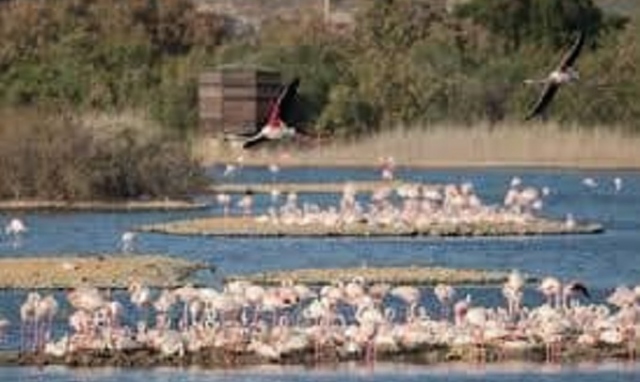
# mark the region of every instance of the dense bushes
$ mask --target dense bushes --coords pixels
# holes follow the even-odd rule
[[[362,134],[402,124],[467,123],[520,119],[537,96],[538,89],[521,85],[524,78],[543,76],[557,61],[565,46],[571,43],[576,28],[587,31],[589,43],[579,62],[583,82],[563,89],[552,106],[551,117],[562,122],[576,122],[583,125],[610,124],[639,129],[640,111],[637,105],[640,83],[635,63],[640,57],[637,16],[627,24],[622,18],[604,13],[590,0],[563,1],[551,0],[470,0],[451,14],[436,6],[438,2],[411,0],[356,1],[360,6],[354,29],[337,31],[324,23],[320,14],[302,11],[293,18],[279,17],[263,23],[259,35],[232,35],[226,17],[196,10],[193,0],[154,0],[116,1],[58,0],[54,1],[6,0],[0,2],[0,102],[6,107],[22,107],[62,105],[80,113],[92,110],[115,112],[133,109],[143,109],[172,131],[187,132],[197,123],[196,77],[202,69],[225,63],[263,65],[281,70],[285,76],[302,75],[300,123],[343,135]]]
[[[173,139],[168,135],[153,133],[121,123],[99,129],[92,127],[63,113],[56,117],[46,117],[54,114],[49,111],[43,114],[23,111],[19,113],[4,112],[0,118],[0,198],[40,198],[54,200],[109,199],[151,197],[176,197],[186,195],[203,184],[203,174],[197,163],[190,157],[188,147],[184,142]]]

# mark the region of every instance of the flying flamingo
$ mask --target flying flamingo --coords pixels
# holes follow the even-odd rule
[[[296,77],[287,85],[282,89],[278,97],[274,100],[268,113],[266,124],[261,127],[258,131],[239,135],[250,136],[244,143],[242,148],[248,149],[265,142],[279,140],[296,136],[298,134],[305,134],[299,130],[288,125],[291,121],[291,114],[298,87],[300,83],[300,79]]]
[[[544,112],[553,99],[561,85],[575,81],[579,79],[579,73],[575,70],[574,65],[583,47],[585,38],[585,34],[580,32],[570,50],[565,54],[560,63],[547,77],[541,80],[526,80],[525,83],[530,84],[540,83],[545,85],[544,90],[531,110],[526,117],[526,120],[529,120],[544,113]]]

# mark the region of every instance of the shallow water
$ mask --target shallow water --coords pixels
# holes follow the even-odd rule
[[[110,368],[72,369],[62,367],[32,368],[8,368],[0,369],[2,378],[7,381],[86,382],[117,381],[124,382],[155,381],[208,382],[246,381],[251,382],[295,382],[302,381],[335,382],[367,381],[376,382],[420,382],[424,381],[445,382],[469,381],[524,382],[602,382],[635,381],[640,380],[640,365],[611,363],[566,365],[565,366],[515,363],[511,364],[481,366],[457,365],[418,366],[391,364],[377,364],[372,368],[359,365],[341,365],[334,368],[322,368],[310,369],[298,367],[265,366],[238,370],[215,370],[162,368],[152,369],[130,369],[126,370]]]
[[[550,187],[551,193],[545,200],[544,214],[561,218],[570,212],[579,220],[595,221],[604,224],[606,232],[602,235],[488,238],[415,238],[393,239],[341,238],[321,239],[299,238],[232,238],[179,237],[156,234],[139,234],[135,243],[136,252],[166,253],[215,264],[219,270],[215,277],[203,275],[203,281],[216,283],[226,274],[306,267],[338,267],[367,265],[390,265],[431,264],[449,266],[509,270],[515,268],[536,275],[552,274],[567,279],[580,279],[589,285],[599,300],[618,284],[640,284],[640,262],[636,261],[640,248],[640,172],[493,169],[487,170],[421,170],[399,169],[398,176],[403,179],[436,183],[472,181],[482,199],[490,203],[499,203],[512,176],[519,175],[525,184]],[[119,252],[120,234],[136,225],[222,213],[211,196],[205,196],[212,204],[210,208],[198,211],[111,213],[75,212],[19,213],[30,230],[18,245],[6,236],[0,242],[0,256],[18,256],[40,254]],[[378,173],[372,169],[345,168],[328,170],[308,169],[283,169],[277,176],[277,181],[330,182],[377,179]],[[203,380],[202,372],[152,371],[103,371],[87,375],[97,380],[115,379],[136,381],[149,378],[172,380]],[[385,376],[394,376],[393,380],[419,380],[413,373],[397,373],[385,374],[377,369],[370,375],[349,369],[314,376],[313,380],[387,380]],[[0,313],[17,323],[17,308],[25,292],[5,291],[0,294]],[[274,180],[265,167],[241,169],[231,180],[237,182],[270,182]],[[471,293],[475,301],[484,304],[501,303],[500,292],[493,288],[461,289],[460,294]],[[636,370],[620,372],[617,367],[595,372],[601,381],[640,380],[640,373]],[[266,380],[261,371],[243,376],[242,372],[205,372],[206,378],[214,380]],[[532,378],[528,380],[587,380],[582,371],[564,368],[557,373],[543,374],[542,379]],[[11,375],[11,379],[38,380],[40,372],[32,369],[0,369],[0,376]],[[450,378],[447,372],[420,369],[417,374],[429,373],[429,380],[486,380],[471,374]],[[78,370],[50,369],[55,380],[86,380]],[[300,201],[313,201],[324,205],[337,202],[338,196],[325,194],[303,194]],[[287,369],[272,377],[276,379],[290,381],[308,379],[308,373]],[[527,380],[530,370],[521,375],[490,371],[492,381]],[[0,348],[17,347],[20,330],[14,326]],[[262,211],[272,203],[267,196],[256,196],[256,211]],[[600,184],[594,189],[583,186],[581,179],[592,176]],[[624,187],[619,193],[615,191],[612,180],[616,175],[624,179]],[[541,296],[529,289],[525,297],[528,302],[538,302]],[[13,214],[2,214],[0,224],[6,224]],[[432,307],[434,298],[426,295],[425,303]],[[220,168],[211,169],[213,177],[220,177]],[[101,379],[103,374],[116,373]]]

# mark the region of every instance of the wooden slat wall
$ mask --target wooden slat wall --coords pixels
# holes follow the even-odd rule
[[[201,73],[199,80],[199,111],[201,131],[208,134],[216,135],[222,132],[240,132],[245,130],[247,126],[254,126],[264,118],[272,100],[278,93],[281,86],[281,78],[280,73],[262,70],[234,68]]]

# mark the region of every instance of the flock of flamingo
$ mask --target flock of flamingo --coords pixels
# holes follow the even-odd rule
[[[329,227],[344,227],[364,223],[370,226],[420,229],[434,225],[446,224],[451,225],[475,223],[527,225],[537,220],[536,212],[542,209],[545,197],[552,191],[547,187],[524,186],[520,177],[512,178],[501,205],[490,205],[483,203],[476,193],[473,183],[434,185],[425,185],[418,183],[394,183],[395,162],[393,157],[381,158],[380,178],[383,182],[371,193],[370,202],[364,205],[358,198],[358,192],[352,183],[345,183],[339,205],[323,208],[317,204],[304,202],[300,205],[298,194],[293,191],[284,196],[284,203],[279,203],[283,196],[274,183],[270,194],[271,204],[266,213],[255,216],[257,221],[277,225],[300,225],[318,224]],[[250,192],[238,197],[235,205],[244,216],[253,216],[253,196]],[[233,204],[232,195],[225,193],[218,193],[215,200],[221,208],[225,217],[229,215]],[[573,214],[567,213],[564,223],[567,228],[574,228],[576,224]],[[592,177],[586,177],[582,182],[586,187],[594,188],[599,185]],[[242,166],[229,165],[224,172],[224,176],[230,176],[239,170]],[[622,188],[623,180],[616,176],[613,180],[615,192],[619,192]],[[269,171],[273,174],[279,173],[280,167],[276,164],[270,164]]]
[[[36,292],[30,292],[21,307],[21,350],[56,357],[87,351],[129,351],[149,348],[164,357],[185,357],[190,354],[210,351],[221,355],[221,362],[231,363],[243,356],[252,356],[263,362],[278,362],[302,353],[314,361],[322,361],[329,353],[335,358],[372,362],[385,356],[409,352],[463,348],[472,349],[474,360],[485,362],[490,347],[500,360],[512,353],[537,349],[550,361],[558,361],[566,349],[598,349],[608,345],[634,359],[638,342],[640,285],[632,289],[621,285],[602,303],[594,302],[586,286],[578,282],[562,282],[552,277],[544,278],[536,289],[546,298],[539,306],[523,306],[522,300],[525,282],[520,272],[513,270],[503,285],[504,306],[486,307],[475,304],[470,295],[459,298],[451,285],[439,284],[431,290],[407,285],[395,286],[379,283],[369,283],[360,277],[314,289],[287,280],[278,286],[266,287],[242,281],[229,282],[221,289],[186,286],[169,290],[153,290],[135,281],[128,287],[130,303],[117,300],[107,291],[91,287],[74,289],[66,294],[66,302],[72,309],[64,336],[52,339],[52,324],[58,321],[59,303],[53,295],[42,296]],[[432,292],[440,303],[440,309],[428,310],[422,302]]]
[[[129,302],[116,299],[110,291],[88,286],[68,291],[63,302],[53,294],[29,293],[20,309],[20,349],[22,353],[59,357],[90,351],[129,351],[139,349],[152,350],[165,357],[182,357],[207,351],[220,352],[224,363],[233,363],[238,357],[251,356],[265,362],[279,362],[301,354],[320,362],[330,353],[334,359],[354,359],[372,362],[385,356],[437,349],[471,348],[476,360],[484,363],[491,352],[500,359],[510,353],[540,349],[548,361],[558,361],[565,350],[577,347],[589,349],[611,346],[634,358],[638,341],[640,285],[632,289],[621,285],[602,303],[596,302],[584,285],[578,282],[562,282],[552,277],[544,278],[536,290],[545,297],[545,303],[537,306],[523,306],[524,277],[517,271],[512,271],[501,290],[507,304],[493,307],[479,306],[468,294],[460,299],[453,286],[440,284],[431,290],[407,285],[394,286],[380,283],[370,283],[361,278],[339,281],[321,288],[314,288],[288,281],[278,286],[266,287],[242,281],[229,282],[221,289],[186,286],[174,289],[156,290],[134,281],[128,289]],[[326,211],[311,203],[298,207],[296,193],[287,194],[285,203],[276,209],[279,193],[274,191],[269,213],[255,218],[282,224],[349,224],[365,221],[370,224],[393,225],[498,221],[526,223],[542,206],[549,189],[524,186],[517,176],[511,181],[501,206],[484,205],[476,194],[471,183],[432,186],[404,183],[395,188],[393,182],[384,183],[373,192],[367,209],[360,205],[355,188],[347,182],[338,207],[329,207]],[[380,172],[382,180],[394,181],[395,162],[386,157]],[[27,231],[20,219],[12,219],[5,228],[6,234],[18,236]],[[135,234],[128,231],[121,237],[123,252],[131,252]],[[244,214],[251,214],[251,195],[243,195],[237,204]],[[429,311],[423,301],[432,292],[441,305],[439,310]],[[219,194],[217,200],[228,214],[231,203],[231,195]],[[586,187],[599,187],[594,179],[586,178],[582,181]],[[5,318],[0,323],[0,336],[11,324]],[[613,182],[616,192],[622,189],[622,180],[616,177]],[[67,305],[73,310],[66,319],[59,317]],[[272,164],[270,171],[275,174],[280,169]],[[402,201],[398,208],[393,200]],[[569,216],[565,224],[573,224]]]

